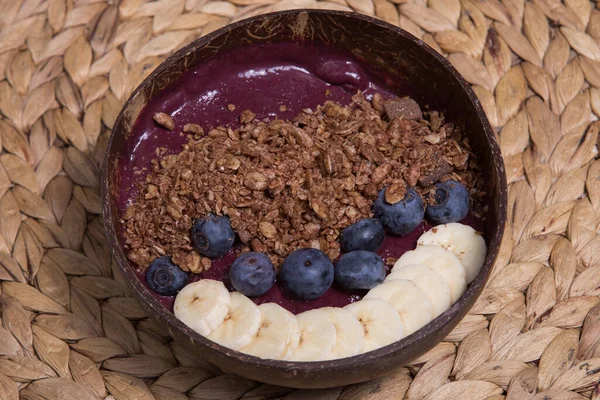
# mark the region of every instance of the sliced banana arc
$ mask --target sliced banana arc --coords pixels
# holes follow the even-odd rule
[[[347,309],[335,307],[325,307],[320,309],[328,314],[336,330],[336,342],[330,353],[326,358],[327,360],[349,357],[361,353],[364,345],[364,331],[363,327],[354,314]]]
[[[451,301],[454,302],[464,293],[467,284],[464,267],[460,261],[454,254],[440,246],[434,245],[422,245],[413,250],[404,253],[397,261],[392,269],[392,273],[404,266],[414,264],[422,264],[427,266],[439,274],[450,287]]]
[[[433,316],[434,318],[441,314],[449,308],[452,303],[450,292],[450,287],[439,274],[427,266],[419,264],[409,265],[401,266],[389,275],[387,276],[386,281],[392,281],[400,279],[407,279],[424,292],[430,302],[433,306]]]
[[[254,302],[244,295],[238,292],[233,292],[230,294],[231,300],[229,306],[228,312],[224,319],[222,324],[207,337],[209,339],[234,350],[238,350],[248,345],[255,337],[260,326],[261,316],[260,311]]]
[[[336,337],[337,333],[333,322],[328,314],[320,309],[313,309],[296,315],[299,324],[300,332],[300,339],[297,347],[292,350],[288,360],[293,361],[321,361],[327,358],[336,344]]]
[[[397,311],[387,302],[381,299],[375,298],[368,299],[364,298],[361,300],[343,307],[353,313],[363,327],[364,333],[364,339],[363,352],[368,352],[387,345],[399,340],[405,336],[405,328],[401,319]]]
[[[405,279],[386,281],[368,292],[364,299],[380,299],[390,304],[400,316],[404,326],[404,334],[408,336],[428,323],[434,318],[434,307],[427,297],[427,295],[412,282]]]
[[[458,223],[448,223],[450,224],[439,225],[424,233],[418,240],[417,246],[430,245],[438,245],[442,247],[456,255],[463,265],[466,271],[466,278],[468,283],[472,282],[478,274],[485,261],[487,251],[487,247],[485,241],[481,235],[470,226]]]
[[[260,313],[260,321],[259,328],[255,336],[251,342],[239,351],[262,358],[269,359],[287,359],[292,350],[297,347],[300,337],[300,328],[296,316],[287,310],[275,303],[265,303],[258,306]]]
[[[175,300],[174,305],[174,315],[188,326],[202,335],[207,336],[215,330],[220,327],[228,313],[231,300],[230,294],[222,282],[208,279],[204,279],[199,281],[188,284],[180,291]]]
[[[456,222],[434,227],[419,238],[416,249],[405,253],[400,257],[383,283],[370,290],[364,298],[343,308],[327,307],[306,311],[296,316],[275,303],[267,303],[257,306],[249,298],[238,292],[229,293],[223,282],[207,279],[187,284],[175,298],[174,313],[177,318],[202,335],[229,348],[263,358],[296,361],[317,361],[343,358],[370,351],[390,344],[416,331],[449,308],[464,292],[468,283],[476,277],[485,260],[487,250],[485,240],[471,227]]]

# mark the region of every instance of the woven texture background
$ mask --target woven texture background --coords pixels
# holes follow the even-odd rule
[[[600,165],[597,148],[600,108],[600,10],[588,0],[295,0],[156,0],[0,0],[0,256],[1,306],[0,343],[0,399],[219,399],[422,399],[600,399]],[[377,381],[329,390],[301,391],[260,384],[225,375],[193,358],[145,316],[116,274],[103,233],[99,192],[99,168],[114,119],[133,88],[169,54],[192,40],[234,20],[270,11],[304,7],[352,10],[376,16],[408,30],[447,56],[474,88],[499,136],[509,181],[509,223],[502,249],[488,286],[471,312],[441,344],[399,373]]]

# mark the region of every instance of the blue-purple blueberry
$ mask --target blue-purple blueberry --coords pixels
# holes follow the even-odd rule
[[[235,239],[235,233],[230,225],[229,218],[225,216],[216,216],[213,214],[208,214],[206,217],[195,220],[191,230],[191,237],[195,248],[203,255],[212,259],[215,259],[224,256],[231,248]]]
[[[432,200],[427,207],[426,214],[428,219],[435,224],[443,224],[455,222],[459,222],[465,218],[469,211],[469,193],[465,186],[454,180],[449,180],[435,185],[435,193]]]
[[[341,250],[344,252],[350,252],[356,250],[376,251],[381,245],[384,239],[384,229],[380,222],[374,218],[366,218],[358,221],[342,230],[340,237]]]
[[[324,294],[332,285],[334,278],[334,270],[333,265],[327,255],[318,249],[309,248],[305,248],[294,251],[287,256],[282,265],[279,274],[279,280],[284,291],[299,300],[313,300]]]
[[[386,274],[384,263],[380,256],[373,252],[362,250],[355,250],[341,256],[335,264],[335,281],[343,288],[347,290],[366,290],[371,289],[380,284],[384,281]]]
[[[176,265],[171,260],[169,256],[164,256],[155,259],[152,261],[146,271],[146,281],[150,289],[156,293],[163,296],[174,296],[188,283],[188,273],[182,270]]]
[[[422,199],[416,191],[412,188],[407,188],[404,199],[392,204],[385,201],[385,193],[386,187],[380,191],[378,197],[373,204],[373,209],[374,215],[388,232],[395,235],[404,236],[411,232],[422,222],[424,215],[424,208]]]
[[[277,273],[270,259],[266,254],[258,252],[248,252],[238,257],[231,266],[229,272],[229,276],[232,284],[235,290],[247,296],[252,297],[260,296],[268,291],[272,287],[275,282]]]

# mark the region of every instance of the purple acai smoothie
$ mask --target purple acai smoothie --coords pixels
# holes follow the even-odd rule
[[[150,169],[150,162],[156,158],[156,148],[163,147],[170,153],[178,153],[188,139],[180,133],[186,123],[197,123],[205,129],[225,125],[237,127],[239,114],[246,109],[253,111],[259,119],[270,118],[290,119],[306,108],[313,108],[330,100],[345,104],[350,103],[353,95],[360,89],[369,99],[377,92],[385,98],[396,96],[389,88],[390,84],[368,72],[363,61],[357,60],[352,55],[324,45],[299,43],[278,43],[276,44],[254,45],[223,52],[193,67],[176,82],[150,101],[140,114],[133,128],[120,161],[121,190],[118,198],[119,213],[123,215],[129,203],[138,193],[138,186]],[[253,299],[256,303],[275,302],[294,313],[327,306],[342,306],[360,299],[364,293],[347,293],[334,285],[324,295],[314,301],[295,301],[286,296],[278,284],[265,294]],[[415,248],[417,239],[429,226],[424,222],[409,235],[402,237],[387,235],[378,253],[385,259],[399,257],[405,252]],[[191,281],[206,278],[221,280],[231,289],[228,276],[229,267],[235,258],[235,247],[223,258],[213,261],[211,269],[193,277]],[[171,115],[176,127],[169,131],[157,125],[151,117],[159,111]],[[463,222],[482,232],[482,221],[470,216]],[[166,308],[172,310],[174,297],[164,297],[154,294]],[[145,283],[144,274],[138,271],[138,278]],[[230,103],[236,106],[234,112],[227,108]]]

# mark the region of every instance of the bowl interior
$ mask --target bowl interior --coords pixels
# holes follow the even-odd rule
[[[102,188],[105,227],[112,252],[133,291],[149,314],[159,320],[175,337],[183,340],[201,357],[226,371],[252,379],[279,385],[299,387],[330,387],[367,380],[389,372],[424,353],[444,338],[466,313],[483,289],[499,247],[504,226],[507,192],[502,159],[494,134],[475,95],[461,76],[437,53],[419,40],[398,28],[372,18],[350,13],[312,10],[308,11],[290,11],[260,16],[228,26],[194,42],[170,57],[142,83],[127,102],[116,121],[109,144],[104,166]],[[233,351],[216,344],[189,329],[161,305],[137,279],[124,254],[119,222],[120,216],[117,202],[123,183],[119,165],[122,156],[127,155],[133,125],[144,106],[193,66],[220,52],[251,44],[285,42],[283,41],[317,42],[347,51],[361,61],[395,93],[414,98],[420,104],[445,113],[447,119],[461,127],[477,155],[485,176],[489,210],[484,234],[488,247],[486,262],[478,276],[459,300],[449,310],[409,337],[378,350],[350,358],[316,363],[305,363],[264,360]]]

